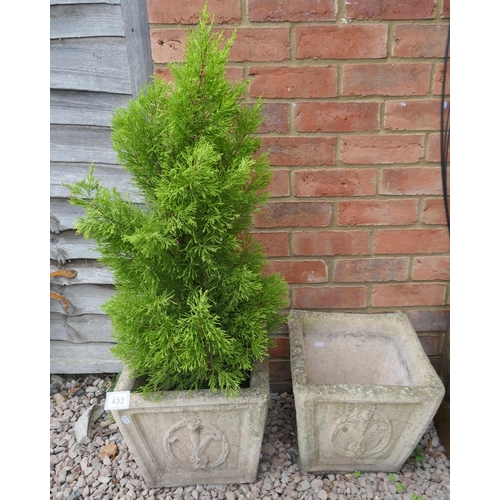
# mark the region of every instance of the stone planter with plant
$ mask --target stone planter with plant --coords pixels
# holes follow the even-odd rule
[[[258,154],[260,139],[253,134],[262,123],[262,102],[248,104],[243,99],[248,82],[229,82],[225,77],[227,58],[236,34],[223,43],[223,34],[213,34],[210,18],[205,6],[197,27],[188,33],[184,63],[168,65],[174,81],[170,82],[154,78],[126,108],[116,110],[112,122],[112,141],[119,160],[144,198],[144,205],[134,204],[114,189],[105,189],[91,171],[86,178],[71,185],[71,203],[83,207],[86,216],[78,220],[76,231],[95,241],[101,260],[115,275],[116,292],[102,307],[112,320],[114,340],[113,354],[125,364],[115,391],[131,391],[129,408],[112,412],[150,487],[206,483],[247,482],[255,480],[269,397],[269,378],[266,360],[270,343],[269,333],[284,320],[282,309],[286,304],[287,286],[279,275],[262,275],[266,257],[250,232],[253,214],[266,200],[271,173],[266,154]]]

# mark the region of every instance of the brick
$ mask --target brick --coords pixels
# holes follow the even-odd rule
[[[325,227],[330,225],[332,221],[332,204],[323,202],[271,202],[264,206],[260,213],[256,214],[254,218],[254,227],[259,228],[303,227]]]
[[[279,360],[271,359],[268,364],[270,381],[277,382],[282,382],[286,381],[291,380],[290,360]]]
[[[432,65],[425,63],[396,63],[392,64],[348,64],[344,66],[342,77],[342,88],[341,95],[346,96],[355,95],[368,96],[372,95],[389,96],[401,96],[426,95],[429,91]]]
[[[314,287],[304,287],[294,287],[292,293],[293,297],[292,302],[293,307],[302,309],[343,308],[365,308],[367,305],[367,287],[363,286],[348,286],[328,287],[324,286]]]
[[[375,254],[417,254],[444,253],[449,251],[449,247],[450,241],[447,229],[381,229],[375,231]]]
[[[280,394],[287,393],[291,394],[293,391],[293,387],[291,379],[289,381],[283,382],[278,382],[274,381],[270,376],[270,392],[276,393]],[[439,368],[439,357],[437,362],[436,360],[437,365]]]
[[[444,71],[445,66],[443,62],[443,64],[438,65],[435,73],[432,90],[432,94],[441,96],[443,91],[442,85],[443,87]],[[446,73],[445,92],[445,96],[450,96],[450,66],[449,62],[446,66]]]
[[[239,67],[227,67],[225,76],[229,81],[234,82],[240,82],[243,78],[243,68]],[[157,77],[161,78],[167,81],[172,81],[173,78],[168,68],[155,68],[154,73]]]
[[[297,67],[283,66],[267,66],[263,67],[251,67],[248,74],[253,78],[249,89],[250,97],[277,98],[286,98],[290,99],[299,98],[324,98],[337,96],[337,76],[338,68],[335,66],[301,66]]]
[[[180,62],[184,60],[186,36],[187,32],[186,30],[162,30],[152,29],[150,32],[150,37],[153,61],[158,64],[170,62]]]
[[[299,132],[350,132],[379,130],[380,103],[372,102],[301,102],[294,105],[295,114],[294,118],[295,122],[295,129]]]
[[[376,181],[377,171],[374,169],[312,169],[308,170],[301,170],[295,171],[294,176],[295,196],[301,197],[342,196],[364,196],[376,194]]]
[[[249,61],[253,62],[262,61],[281,61],[289,59],[289,30],[282,28],[239,28],[233,45],[229,54],[228,61],[237,62]],[[156,63],[179,62],[184,60],[187,30],[153,29],[150,33],[153,61]],[[214,29],[214,33],[224,32],[224,40],[228,39],[232,34],[233,29]]]
[[[270,357],[275,359],[278,358],[284,358],[288,359],[290,357],[289,346],[289,339],[286,337],[282,337],[274,336],[271,338],[275,345],[274,347],[269,348],[268,352]]]
[[[438,351],[439,339],[439,335],[418,335],[418,338],[423,348],[425,353],[429,356],[430,355],[437,355]]]
[[[439,130],[441,122],[441,101],[436,99],[435,100],[419,101],[390,101],[386,103],[384,127],[390,130]]]
[[[278,166],[322,166],[333,165],[335,161],[335,138],[325,137],[262,137],[261,150],[269,152],[269,160],[271,165]]]
[[[445,284],[410,284],[393,284],[373,285],[372,294],[372,307],[392,307],[415,306],[435,306],[444,305],[445,301],[446,288]]]
[[[418,163],[423,157],[424,135],[388,135],[364,136],[360,135],[358,136],[347,136],[342,139],[341,152],[341,161],[347,164],[379,164],[402,163]]]
[[[336,0],[304,0],[291,2],[287,0],[248,0],[248,12],[249,20],[255,22],[302,22],[325,21],[334,21],[336,18]]]
[[[427,150],[426,160],[429,162],[441,162],[441,141],[440,132],[435,134],[430,134],[429,139]],[[449,148],[450,143],[448,143],[448,154],[447,161],[451,160],[450,159],[450,146]]]
[[[429,225],[438,225],[447,224],[445,208],[443,199],[427,199],[424,203],[422,222]],[[449,205],[449,198],[448,200],[448,207]]]
[[[440,17],[445,18],[450,18],[450,0],[443,0],[442,16]]]
[[[235,61],[239,62],[248,61],[252,62],[263,61],[283,61],[290,58],[289,35],[289,30],[286,28],[238,28],[236,38],[229,55],[229,61]],[[228,36],[231,34],[232,30],[225,30]]]
[[[335,26],[297,26],[296,31],[296,58],[301,59],[356,59],[383,58],[387,57],[388,25],[357,25]]]
[[[369,243],[370,231],[297,231],[292,234],[292,255],[311,256],[348,255],[369,255]]]
[[[386,20],[411,19],[432,19],[435,15],[435,0],[413,0],[409,1],[393,0],[358,0],[355,2],[346,2],[346,19],[382,19]]]
[[[413,280],[432,281],[438,280],[449,281],[450,279],[450,258],[446,256],[430,256],[426,257],[421,257],[415,258],[413,266]]]
[[[290,189],[289,170],[275,169],[272,173],[272,179],[267,189],[270,197],[290,196]]]
[[[394,26],[394,38],[393,55],[397,57],[423,58],[434,57],[443,58],[445,54],[448,29],[448,25],[415,25],[406,24]]]
[[[265,103],[262,109],[262,113],[264,120],[257,133],[287,133],[290,131],[289,114],[289,105],[285,103]]]
[[[397,281],[404,281],[408,280],[409,274],[409,257],[401,257],[399,258],[374,258],[344,259],[335,261],[334,274],[334,278],[335,282],[374,282]]]
[[[402,168],[392,168],[382,169],[379,192],[385,195],[441,195],[443,191],[441,173],[441,169],[437,167],[406,167]]]
[[[163,0],[147,0],[147,7],[149,22],[153,24],[197,24],[200,12],[202,11],[206,0],[192,0],[188,2],[179,0],[170,0],[168,3]],[[239,0],[208,0],[208,10],[210,15],[214,17],[214,21],[219,24],[226,23],[239,23],[241,20],[241,9]]]
[[[290,255],[289,246],[289,232],[252,232],[253,237],[262,245],[265,255],[272,257],[281,257]]]
[[[359,226],[368,225],[372,226],[383,225],[403,225],[414,224],[417,220],[418,200],[359,200],[339,201],[338,220],[339,226]]]
[[[436,372],[439,372],[441,364],[441,356],[429,356],[429,360],[431,364]]]
[[[425,310],[413,310],[408,313],[409,319],[416,332],[423,332],[446,331],[450,317],[450,310],[441,310],[427,309]]]
[[[290,284],[297,283],[323,283],[328,281],[328,273],[326,265],[323,261],[307,261],[273,260],[268,262],[263,271],[266,275],[274,273],[278,273],[282,275],[286,282]]]

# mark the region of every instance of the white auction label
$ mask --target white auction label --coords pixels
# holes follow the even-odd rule
[[[130,391],[118,391],[116,392],[108,392],[106,395],[105,405],[104,409],[108,410],[129,409],[130,401]]]
[[[322,347],[324,346],[324,342],[315,342],[315,344],[314,345],[318,347]]]

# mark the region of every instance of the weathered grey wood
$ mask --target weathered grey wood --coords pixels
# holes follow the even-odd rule
[[[67,199],[51,199],[50,204],[51,219],[57,224],[58,231],[60,232],[73,229],[78,218],[85,215],[83,208],[82,207],[71,205]]]
[[[86,162],[90,163],[95,162],[117,164],[116,154],[112,147],[110,136],[110,129],[106,127],[96,127],[72,125],[51,125],[50,130],[50,157],[51,161],[60,162]]]
[[[69,197],[69,190],[61,184],[69,184],[81,180],[89,173],[90,163],[51,163],[50,170],[50,197],[65,198]],[[131,201],[137,203],[141,203],[142,199],[139,195],[136,187],[131,184],[130,178],[130,174],[119,165],[107,165],[96,163],[94,165],[94,174],[101,182],[103,186],[109,188],[116,187],[122,194],[129,193]]]
[[[105,36],[125,36],[121,9],[120,5],[102,4],[86,4],[53,5],[50,10],[50,39],[63,38],[82,37]]]
[[[50,0],[50,5],[58,5],[79,4],[120,4],[120,0]]]
[[[111,118],[116,108],[125,107],[128,101],[133,96],[124,94],[114,94],[72,90],[62,90],[52,89],[50,92],[50,123],[55,124],[92,125],[110,127],[111,123]]]
[[[58,89],[75,89],[102,92],[132,94],[129,65],[125,37],[97,37],[91,38],[51,40],[50,59],[50,87]]]
[[[100,255],[97,251],[92,248],[96,245],[95,241],[84,239],[82,235],[78,235],[73,231],[66,231],[62,234],[50,234],[50,258],[64,265],[68,260],[77,259],[97,259]]]
[[[110,271],[97,262],[98,252],[94,250],[95,242],[75,233],[72,228],[77,217],[84,212],[66,202],[70,192],[63,186],[84,178],[93,162],[96,175],[107,188],[115,187],[122,193],[128,193],[134,203],[142,202],[130,180],[130,175],[118,164],[110,139],[110,122],[113,111],[118,107],[123,107],[131,97],[137,93],[153,72],[147,15],[146,0],[124,0],[122,9],[120,0],[51,0],[51,192],[51,272],[61,268],[77,270],[75,278],[51,277],[51,290],[62,294],[72,304],[68,314],[57,300],[51,298],[51,373],[115,373],[121,371],[122,365],[114,358],[109,349],[114,344],[111,337],[111,323],[100,307],[114,292],[113,277]]]
[[[112,327],[110,318],[104,315],[96,315],[88,314],[80,316],[69,316],[58,313],[51,313],[50,318],[51,323],[50,340],[60,340],[79,344],[91,342],[112,342]]]
[[[57,231],[50,231],[56,234],[73,229],[78,218],[86,215],[82,207],[71,205],[67,199],[56,198],[52,198],[50,204],[51,223],[57,228]]]
[[[86,314],[104,314],[100,306],[114,294],[114,287],[107,285],[94,285],[90,284],[65,286],[58,285],[51,283],[50,288],[51,290],[64,296],[73,306],[71,316],[76,316]],[[51,312],[66,314],[60,302],[55,299],[51,299]]]
[[[51,277],[51,283],[62,285],[66,285],[89,284],[87,283],[98,284],[113,285],[114,281],[112,273],[108,268],[93,260],[76,260],[65,265],[63,269],[74,270],[78,273],[74,278],[55,277]],[[52,263],[50,267],[50,273],[61,269],[61,266],[57,266]]]
[[[113,357],[110,348],[115,344],[111,343],[97,343],[75,344],[70,342],[60,341],[51,341],[50,346],[50,372],[57,374],[98,373],[116,373],[121,372],[123,365]]]
[[[131,77],[132,95],[137,95],[144,84],[149,81],[153,71],[153,64],[151,46],[149,32],[149,25],[146,0],[122,0],[121,3],[125,30],[126,42]]]
[[[114,283],[113,275],[108,268],[93,260],[76,260],[64,266],[65,269],[75,270],[77,273],[76,277],[70,279],[61,277],[51,277],[51,282],[60,285],[67,285],[86,284],[91,283],[96,284],[113,285]],[[51,272],[59,270],[61,266],[57,266],[51,263],[50,270]]]

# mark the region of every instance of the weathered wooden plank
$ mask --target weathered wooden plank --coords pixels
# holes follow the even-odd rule
[[[50,318],[50,339],[65,341],[77,344],[92,342],[113,342],[111,321],[109,317],[104,315],[96,315],[88,314],[80,316],[69,316],[57,313],[51,313]]]
[[[50,234],[50,258],[62,264],[73,259],[97,259],[100,255],[94,248],[96,244],[95,241],[84,239],[82,235],[78,235],[73,231],[64,231],[62,234]]]
[[[50,87],[58,89],[75,89],[102,92],[132,94],[129,65],[125,38],[119,37],[98,37],[91,38],[51,40],[50,56]]]
[[[51,227],[56,227],[57,231],[51,230],[52,233],[58,234],[65,231],[74,229],[77,219],[86,215],[82,207],[71,205],[67,199],[51,198],[50,205]]]
[[[50,157],[51,161],[62,162],[95,162],[117,164],[116,154],[112,147],[110,136],[110,129],[106,127],[101,127],[69,125],[51,125],[50,130]]]
[[[51,283],[50,290],[59,293],[70,302],[72,306],[70,316],[77,316],[85,314],[104,314],[100,306],[114,294],[114,287],[107,285],[91,285],[93,284],[79,285],[63,286]],[[58,300],[50,300],[51,312],[55,312],[65,314],[63,307]]]
[[[50,35],[51,39],[62,38],[104,36],[125,36],[122,14],[120,5],[116,5],[97,3],[95,4],[83,4],[53,5],[50,11]]]
[[[51,219],[57,226],[59,232],[73,229],[78,218],[84,216],[85,213],[82,207],[71,205],[67,199],[51,199],[50,204]]]
[[[95,284],[103,285],[114,285],[114,280],[113,275],[109,269],[98,262],[93,260],[76,260],[64,266],[65,269],[70,270],[75,270],[78,274],[73,278],[55,277],[51,277],[51,282],[60,285]],[[61,266],[56,265],[52,262],[50,266],[50,273],[61,269]]]
[[[50,92],[50,123],[55,124],[90,125],[110,127],[112,115],[116,108],[125,107],[128,101],[133,96],[124,94],[114,94],[72,90],[64,90],[52,89]]]
[[[119,361],[115,359],[110,350],[114,343],[97,343],[75,344],[63,341],[50,341],[50,372],[56,374],[97,373],[119,373],[123,369],[123,365]]]
[[[67,198],[69,195],[69,190],[61,184],[69,184],[81,180],[89,173],[90,163],[51,163],[50,170],[50,196],[56,198]],[[129,173],[119,165],[107,165],[94,163],[94,176],[99,179],[104,187],[110,188],[115,187],[123,194],[128,193],[131,200],[136,203],[140,203],[144,200],[139,196],[137,188],[131,184],[131,177]]]
[[[80,4],[120,4],[120,0],[50,0],[50,5],[59,5]]]
[[[121,1],[124,24],[131,79],[132,93],[134,96],[138,94],[142,86],[148,82],[153,72],[153,63],[151,45],[149,31],[149,23],[147,9],[147,0],[123,0]]]

